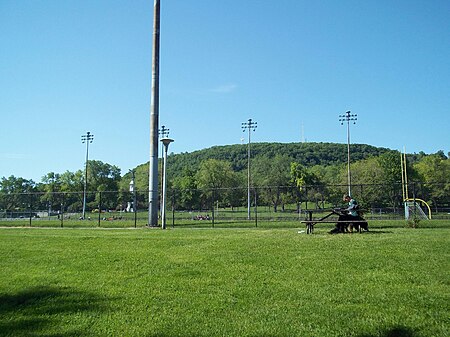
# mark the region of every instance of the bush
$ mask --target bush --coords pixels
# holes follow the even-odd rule
[[[407,226],[405,227],[414,228],[418,228],[421,220],[419,217],[415,216],[409,218],[407,222]]]

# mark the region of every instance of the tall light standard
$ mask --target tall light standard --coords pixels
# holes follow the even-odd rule
[[[166,209],[165,205],[166,195],[166,179],[167,155],[169,144],[175,140],[168,138],[162,138],[161,141],[163,143],[164,147],[163,174],[162,199],[162,211],[161,215],[162,223],[162,229],[166,229]]]
[[[161,139],[166,138],[168,137],[169,133],[169,129],[164,126],[166,125],[162,125],[158,132]],[[164,156],[164,146],[162,142],[161,143],[161,171],[160,169],[161,175],[161,189],[163,185],[163,180],[162,173],[164,169],[164,164],[163,160]],[[162,208],[162,191],[161,193],[161,210]]]
[[[131,170],[130,168],[129,172],[131,173],[132,179],[129,184],[129,190],[133,195],[133,206],[134,218],[135,226],[136,228],[137,216],[137,211],[136,192],[136,187],[135,174],[135,170]]]
[[[159,68],[160,46],[160,0],[154,0],[154,14],[152,54],[152,75],[151,94],[150,129],[150,149],[149,172],[149,199],[148,226],[157,226],[158,222],[158,136],[159,114]]]
[[[85,219],[86,204],[87,184],[87,177],[88,163],[89,143],[93,142],[94,135],[93,135],[88,131],[86,134],[81,136],[82,143],[86,143],[86,154],[85,171],[84,182],[83,203],[82,218]]]
[[[248,145],[247,152],[248,158],[248,220],[252,219],[251,218],[251,210],[250,191],[251,178],[250,167],[250,162],[251,152],[250,148],[251,140],[251,131],[255,131],[257,127],[257,122],[253,122],[252,119],[248,119],[248,121],[244,123],[241,124],[244,133],[247,128],[248,132]]]
[[[348,195],[351,195],[351,183],[350,162],[350,121],[353,121],[353,124],[356,124],[357,116],[356,114],[352,114],[350,113],[352,112],[348,111],[343,115],[339,115],[339,120],[342,126],[346,121],[347,123],[347,151],[348,163],[347,167],[348,179]]]

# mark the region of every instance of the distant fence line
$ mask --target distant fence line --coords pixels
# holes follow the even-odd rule
[[[336,207],[342,206],[342,196],[348,189],[347,185],[308,185],[301,188],[290,186],[268,186],[251,188],[251,209],[249,214],[247,206],[247,188],[183,189],[168,188],[166,199],[166,219],[168,225],[176,226],[206,224],[213,226],[220,223],[232,224],[245,222],[256,225],[261,221],[297,222],[304,219],[305,210],[314,209],[317,213]],[[38,221],[42,224],[64,226],[64,222],[70,222],[84,220],[104,226],[121,223],[126,226],[147,226],[148,191],[87,191],[86,196],[86,217],[82,219],[82,213],[84,196],[84,192],[44,192],[0,194],[0,223],[10,225],[14,224],[31,225]],[[354,184],[351,192],[364,210],[366,219],[404,219],[402,184]],[[446,191],[449,187],[444,183],[431,183],[415,182],[409,184],[410,198],[430,202],[433,218],[450,219],[450,195],[444,194],[433,195],[434,191]]]

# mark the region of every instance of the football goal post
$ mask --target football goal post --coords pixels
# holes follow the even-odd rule
[[[406,153],[406,149],[403,154],[400,152],[400,157],[402,177],[402,191],[404,203],[405,211],[405,219],[408,220],[413,217],[420,219],[431,219],[431,210],[427,202],[421,199],[415,198],[409,198],[408,193],[408,181],[407,172]],[[428,216],[426,215],[421,206],[420,203],[427,207],[428,212]]]
[[[418,201],[410,200],[406,200],[405,203],[405,219],[408,220],[411,218],[415,218],[427,220],[430,219],[423,210]]]

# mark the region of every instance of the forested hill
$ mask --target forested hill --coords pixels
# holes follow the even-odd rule
[[[338,164],[347,162],[347,144],[327,143],[251,143],[251,157],[267,157],[272,158],[278,154],[286,156],[299,163],[305,166],[324,165],[324,166]],[[235,145],[215,146],[213,147],[188,153],[174,154],[170,155],[168,159],[168,168],[172,172],[180,172],[186,167],[196,170],[202,161],[209,159],[216,159],[229,161],[235,171],[241,171],[247,167],[247,144],[237,144]],[[381,154],[392,150],[385,148],[381,148],[363,144],[351,144],[351,161],[356,161]]]

